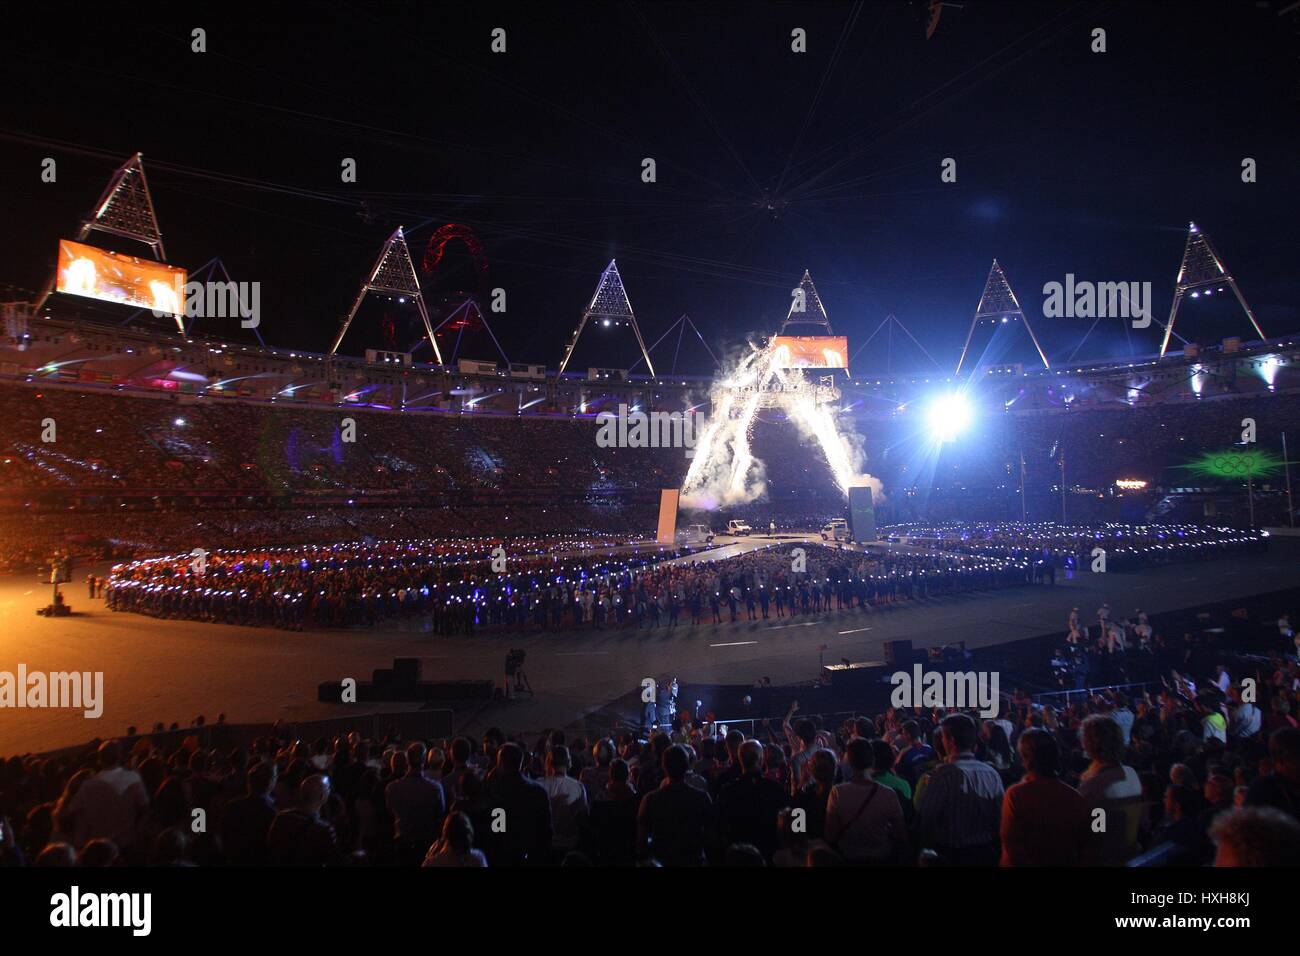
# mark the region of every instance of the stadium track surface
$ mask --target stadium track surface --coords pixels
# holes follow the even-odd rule
[[[316,701],[317,684],[350,676],[367,681],[373,668],[390,666],[393,657],[422,657],[425,679],[502,679],[506,649],[519,646],[529,653],[525,666],[538,697],[486,704],[456,714],[456,731],[476,735],[492,724],[514,732],[570,726],[634,689],[644,676],[676,673],[689,700],[692,683],[750,683],[764,675],[777,684],[814,680],[818,673],[818,644],[828,644],[825,660],[882,660],[886,640],[911,639],[918,649],[964,640],[971,649],[1062,631],[1070,608],[1077,605],[1087,622],[1104,601],[1119,618],[1139,607],[1153,614],[1300,585],[1300,539],[1274,538],[1267,554],[1159,567],[1136,573],[1061,577],[1055,587],[1033,586],[933,600],[867,612],[858,610],[765,621],[730,623],[645,630],[561,632],[440,637],[395,627],[299,632],[160,619],[110,611],[85,597],[84,576],[108,568],[80,566],[64,595],[76,614],[51,620],[34,614],[49,598],[49,588],[28,576],[0,578],[0,669],[104,671],[104,715],[96,721],[67,710],[0,710],[0,755],[41,751],[124,733],[130,725],[146,730],[157,721],[186,725],[201,713],[210,723],[222,712],[230,723],[344,716],[344,707]],[[412,709],[413,705],[365,705],[361,712]]]

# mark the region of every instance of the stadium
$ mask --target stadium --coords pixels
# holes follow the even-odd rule
[[[1269,229],[1204,218],[1161,223],[1151,262],[1052,284],[987,238],[946,281],[968,306],[915,322],[863,303],[837,279],[843,263],[814,243],[788,245],[789,266],[761,288],[761,313],[713,326],[634,239],[550,250],[546,315],[511,307],[511,247],[492,226],[410,214],[397,200],[351,224],[360,235],[276,273],[256,256],[244,282],[220,259],[169,258],[164,237],[206,249],[205,224],[250,231],[259,213],[228,198],[269,188],[151,157],[6,130],[0,148],[74,158],[83,171],[14,236],[34,267],[8,275],[0,341],[0,707],[0,856],[33,866],[876,866],[923,867],[1294,865],[1300,857],[1300,643],[1290,622],[1300,608],[1294,447],[1300,442],[1300,327],[1292,273],[1267,274]],[[979,19],[932,2],[920,44]],[[275,287],[312,287],[318,303],[290,322]],[[1252,308],[1252,283],[1269,288],[1266,307]]]

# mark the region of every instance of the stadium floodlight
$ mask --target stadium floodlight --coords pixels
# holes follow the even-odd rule
[[[1274,389],[1278,370],[1282,363],[1278,355],[1268,355],[1259,366],[1261,378],[1265,381],[1270,391]]]
[[[1207,297],[1216,290],[1222,293],[1226,288],[1232,291],[1259,340],[1267,338],[1237,284],[1208,238],[1194,223],[1190,223],[1182,262],[1176,279],[1174,295],[1159,354],[1162,359],[1168,350],[1179,308],[1185,296],[1194,299],[1199,298],[1202,291]]]
[[[971,424],[972,412],[970,403],[966,397],[959,393],[949,393],[935,397],[930,403],[927,410],[927,421],[933,438],[939,443],[951,441]]]

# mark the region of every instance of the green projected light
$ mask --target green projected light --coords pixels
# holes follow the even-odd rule
[[[1226,479],[1241,479],[1267,477],[1279,472],[1283,466],[1282,458],[1263,449],[1249,450],[1229,449],[1224,451],[1209,452],[1183,466],[1198,477]]]

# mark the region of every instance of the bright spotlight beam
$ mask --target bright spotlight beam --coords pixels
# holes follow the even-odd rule
[[[939,396],[932,400],[927,409],[927,422],[934,440],[939,443],[950,442],[969,427],[973,416],[970,403],[965,396],[957,392]]]

